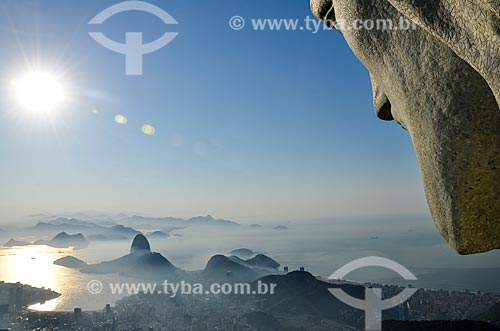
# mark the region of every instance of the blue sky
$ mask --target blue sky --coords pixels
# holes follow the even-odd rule
[[[24,215],[43,212],[100,211],[182,216],[207,214],[244,221],[291,220],[324,218],[347,215],[418,214],[427,212],[416,160],[408,134],[394,122],[382,122],[373,115],[371,87],[367,71],[354,56],[339,33],[332,31],[253,31],[250,18],[304,18],[311,15],[308,1],[273,0],[267,1],[220,0],[211,2],[176,0],[152,1],[173,16],[180,24],[167,26],[150,14],[138,12],[120,13],[97,28],[86,24],[96,14],[117,1],[76,0],[29,1],[3,0],[0,6],[0,38],[2,42],[0,124],[0,207],[4,215]],[[33,117],[13,101],[10,81],[27,70],[30,64],[60,74],[71,97],[51,119],[41,120]],[[127,31],[143,32],[145,41],[153,41],[166,31],[179,32],[178,37],[165,48],[144,57],[144,76],[125,76],[125,57],[101,47],[87,33],[92,31],[102,31],[111,39],[122,42]],[[234,32],[227,23],[234,14],[247,19],[247,27]],[[157,129],[154,137],[141,134],[142,124],[151,124]],[[112,120],[117,113],[128,117],[127,125],[119,125]]]

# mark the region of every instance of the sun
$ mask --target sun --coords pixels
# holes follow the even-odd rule
[[[65,95],[63,87],[61,83],[55,75],[46,72],[38,71],[30,72],[19,78],[14,80],[13,84],[16,96],[21,106],[26,109],[35,113],[46,114],[50,113],[56,109],[65,99]]]

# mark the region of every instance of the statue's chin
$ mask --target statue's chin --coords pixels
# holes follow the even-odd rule
[[[409,128],[418,158],[429,207],[438,229],[451,246],[460,254],[472,254],[485,252],[495,249],[500,249],[500,111],[493,95],[486,94],[481,97],[468,96],[477,104],[468,108],[448,109],[423,113],[418,120],[411,121]]]
[[[427,199],[438,230],[453,248],[460,254],[472,254],[485,252],[495,249],[500,249],[500,200],[499,189],[500,177],[499,173],[491,163],[500,164],[498,155],[483,155],[465,156],[466,152],[455,153],[451,150],[438,157],[430,150],[440,147],[436,145],[416,147],[419,158]],[[463,157],[462,161],[468,160],[464,162],[458,160]]]
[[[394,68],[389,67],[375,70],[372,79],[377,79],[382,84],[374,83],[374,105],[379,118],[386,119],[394,118],[401,126],[409,131],[417,154],[427,199],[436,226],[441,234],[459,254],[472,254],[485,252],[495,249],[500,249],[500,110],[493,93],[483,77],[458,57],[449,56],[448,61],[453,64],[443,70],[438,66],[423,67],[422,71],[400,78],[393,74]]]

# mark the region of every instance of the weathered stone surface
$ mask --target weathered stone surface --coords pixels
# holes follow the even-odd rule
[[[500,0],[311,0],[311,7],[315,15],[322,20],[341,20],[345,22],[370,19],[391,19],[397,23],[402,16],[413,20],[418,24],[416,30],[342,30],[343,35],[357,56],[369,70],[372,78],[375,110],[380,119],[390,120],[394,119],[410,133],[418,158],[428,203],[438,230],[454,249],[461,254],[474,254],[500,248],[500,4]]]

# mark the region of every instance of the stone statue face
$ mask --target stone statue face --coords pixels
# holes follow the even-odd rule
[[[372,78],[375,112],[382,120],[394,120],[410,133],[418,159],[428,203],[437,228],[450,245],[460,254],[478,253],[500,248],[500,0],[311,0],[312,10],[318,18],[330,24],[335,20],[348,23],[357,20],[391,19],[396,24],[402,17],[416,21],[416,29],[389,31],[343,29],[341,32],[356,55],[368,69]],[[336,54],[330,54],[333,61]]]

